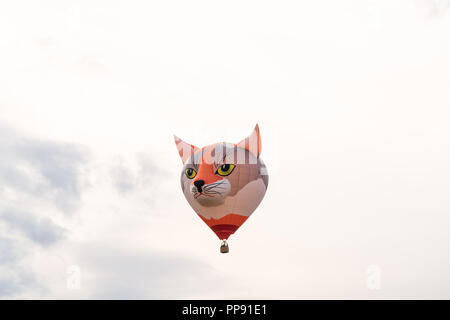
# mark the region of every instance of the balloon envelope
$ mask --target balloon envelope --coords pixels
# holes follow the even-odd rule
[[[256,209],[264,197],[268,184],[268,177],[266,168],[260,157],[261,149],[261,139],[258,124],[249,137],[236,144],[223,142],[214,144],[201,148],[188,144],[175,136],[175,140],[179,153],[184,165],[181,174],[180,180],[183,193],[189,203],[193,209],[221,240],[228,239],[248,218]]]

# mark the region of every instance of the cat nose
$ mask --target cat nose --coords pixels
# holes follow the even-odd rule
[[[198,180],[194,181],[194,186],[197,187],[198,192],[202,192],[202,187],[205,183],[205,181],[203,180]]]

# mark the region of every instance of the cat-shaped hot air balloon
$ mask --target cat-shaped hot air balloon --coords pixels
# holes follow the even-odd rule
[[[268,184],[267,170],[263,162],[260,158],[261,148],[261,139],[258,124],[249,137],[236,144],[223,142],[210,145],[200,148],[185,142],[175,136],[175,142],[184,165],[181,174],[181,185],[184,195],[191,206],[204,222],[212,229],[222,242],[221,250],[222,254],[228,252],[228,245],[226,240],[243,224],[259,205],[265,194]]]

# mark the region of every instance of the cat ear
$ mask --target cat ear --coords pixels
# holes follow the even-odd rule
[[[174,134],[175,143],[177,147],[178,151],[183,163],[184,164],[188,158],[196,152],[200,150],[199,148],[193,145],[187,143],[182,140],[176,136]]]
[[[257,123],[251,135],[238,143],[237,146],[245,149],[249,151],[258,158],[261,152],[261,138],[258,124]]]

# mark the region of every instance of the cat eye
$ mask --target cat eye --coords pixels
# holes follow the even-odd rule
[[[222,176],[227,176],[231,174],[235,167],[235,165],[231,164],[223,164],[217,169],[216,174],[218,174]]]
[[[191,168],[189,168],[185,170],[185,172],[186,176],[190,179],[192,179],[196,176],[197,172],[193,169]]]

